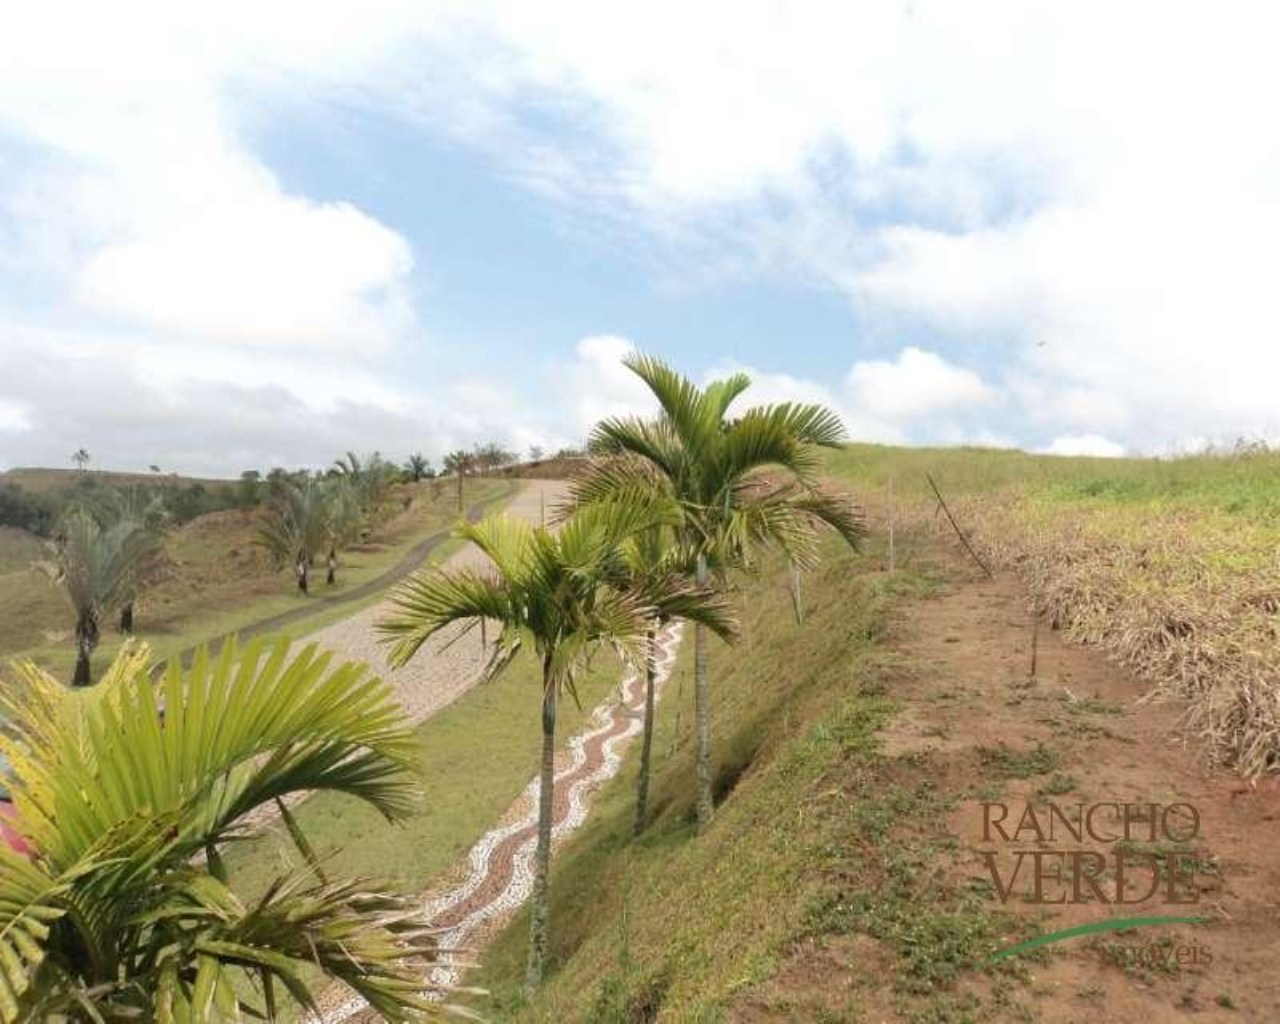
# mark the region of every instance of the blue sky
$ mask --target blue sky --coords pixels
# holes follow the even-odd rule
[[[348,201],[422,243],[425,264],[416,269],[413,285],[419,305],[432,311],[432,332],[457,370],[469,375],[488,372],[493,365],[539,353],[568,356],[573,340],[599,334],[618,334],[694,370],[720,360],[742,362],[768,370],[829,379],[846,371],[852,354],[893,348],[860,330],[854,306],[835,290],[761,276],[688,284],[665,262],[681,255],[663,252],[659,245],[574,221],[574,211],[551,205],[508,179],[491,158],[368,111],[338,113],[307,108],[275,111],[254,135],[253,148],[289,188],[325,201]],[[421,384],[431,384],[431,366],[405,367]]]
[[[109,12],[77,3],[12,6],[0,44],[0,465],[61,464],[83,444],[101,465],[223,473],[265,464],[318,465],[345,449],[430,453],[494,439],[520,449],[577,442],[597,415],[649,408],[619,361],[634,347],[665,356],[697,379],[740,368],[756,378],[755,399],[821,401],[838,409],[854,438],[901,443],[977,443],[1096,455],[1181,450],[1242,435],[1280,437],[1272,384],[1280,373],[1270,256],[1280,224],[1280,153],[1268,100],[1280,86],[1266,43],[1276,28],[1265,4],[1204,18],[1162,8],[1162,36],[1152,41],[1145,12],[1097,5],[889,3],[815,9],[765,3],[620,5],[401,2],[166,5],[132,0]]]

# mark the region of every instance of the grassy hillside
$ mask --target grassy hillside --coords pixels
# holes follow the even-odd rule
[[[825,564],[805,582],[805,622],[795,623],[787,573],[780,566],[742,583],[745,638],[736,648],[712,645],[718,813],[710,832],[699,838],[694,831],[689,648],[659,709],[653,817],[642,839],[630,839],[635,751],[599,796],[587,823],[558,856],[553,872],[553,966],[548,982],[532,1002],[521,991],[528,922],[523,912],[500,934],[469,981],[490,991],[472,1004],[491,1019],[530,1022],[900,1021],[915,1024],[1037,1020],[1041,1000],[1061,1000],[1053,1020],[1096,1014],[1099,999],[1124,998],[1152,1010],[1151,988],[1164,988],[1154,1020],[1180,1019],[1179,1005],[1230,1013],[1237,995],[1196,988],[1222,981],[1126,967],[1124,942],[1091,944],[1061,964],[1025,958],[983,968],[992,951],[1046,928],[1036,914],[1009,912],[957,865],[965,853],[955,831],[958,807],[1014,788],[1028,797],[1079,793],[1103,741],[1115,749],[1114,786],[1130,784],[1133,740],[1106,727],[1120,711],[1105,702],[1066,700],[1059,685],[1027,702],[1026,679],[995,680],[996,694],[1026,720],[1008,723],[1015,739],[1043,731],[1049,746],[966,748],[962,757],[942,752],[966,741],[938,731],[933,744],[886,745],[881,729],[894,722],[922,666],[891,651],[899,600],[937,593],[956,572],[931,561],[943,549],[958,550],[923,477],[931,472],[983,554],[1024,571],[1069,637],[1081,618],[1081,594],[1067,582],[1104,564],[1093,547],[1110,536],[1105,558],[1143,548],[1150,564],[1122,563],[1130,587],[1149,586],[1151,597],[1132,616],[1158,616],[1175,567],[1206,585],[1257,581],[1276,550],[1272,514],[1280,494],[1280,460],[1270,455],[1161,461],[1051,458],[980,450],[912,450],[855,445],[831,459],[831,474],[857,491],[869,507],[873,536],[864,553],[853,557],[829,545]],[[883,573],[891,477],[900,572]],[[923,708],[965,698],[940,677]],[[978,719],[1005,714],[983,696],[966,713]],[[1173,710],[1148,734],[1166,751]],[[1151,540],[1176,521],[1185,528],[1165,546]],[[1059,978],[1052,994],[1034,980],[1041,971]],[[1193,752],[1169,753],[1194,775]],[[1217,562],[1203,552],[1231,550],[1235,537],[1240,549]],[[1216,640],[1197,624],[1192,632],[1202,643]],[[1117,589],[1123,582],[1113,573],[1100,583]],[[1274,694],[1277,673],[1264,677]],[[1242,950],[1262,940],[1244,936]]]
[[[23,530],[0,525],[0,574],[24,570],[34,561],[41,557],[42,547],[40,539]]]
[[[258,509],[231,509],[204,515],[178,528],[166,539],[167,566],[162,579],[143,594],[137,605],[135,624],[139,636],[151,642],[158,656],[167,657],[195,643],[238,629],[246,623],[302,607],[310,607],[318,616],[313,625],[323,621],[326,604],[388,570],[424,537],[448,528],[459,516],[454,495],[425,483],[395,487],[391,512],[376,528],[370,541],[344,552],[336,586],[326,587],[321,576],[309,597],[297,594],[290,570],[277,568],[256,541]],[[30,536],[7,530],[0,540],[0,660],[17,655],[33,658],[56,673],[68,674],[74,658],[70,616],[61,595],[46,577],[29,569],[30,556],[42,551]],[[486,480],[470,482],[465,500],[470,504],[505,493],[512,485],[506,482]],[[106,665],[120,640],[109,623],[94,661]],[[341,615],[355,609],[343,604]]]
[[[531,1004],[520,993],[528,922],[523,913],[502,933],[473,980],[491,991],[475,1007],[496,1020],[621,1022],[722,1020],[738,999],[774,974],[795,944],[830,929],[853,883],[843,864],[860,849],[869,852],[860,885],[873,885],[873,862],[892,843],[904,859],[896,871],[943,839],[929,826],[904,825],[909,818],[925,823],[945,807],[925,765],[879,759],[876,732],[895,711],[891,689],[903,666],[882,646],[896,594],[928,592],[935,584],[926,571],[890,579],[874,570],[878,552],[852,558],[831,547],[824,567],[806,584],[806,621],[795,623],[787,575],[779,566],[747,583],[741,595],[747,635],[737,648],[713,647],[718,815],[709,833],[695,837],[688,651],[660,706],[655,749],[658,753],[652,819],[642,839],[631,842],[633,759],[598,797],[589,821],[559,857],[554,870],[553,971],[547,986]],[[899,959],[908,1001],[954,978],[959,969],[1017,927],[961,891],[938,890],[926,909],[899,898],[861,907],[859,912]]]
[[[892,478],[899,498],[913,499],[931,494],[924,476],[931,473],[946,497],[984,495],[1011,487],[1065,504],[1087,499],[1102,499],[1118,507],[1142,505],[1212,507],[1249,516],[1271,516],[1280,510],[1280,452],[1251,452],[1193,455],[1174,458],[1109,458],[1042,456],[1014,450],[957,447],[949,448],[914,448],[852,444],[828,457],[830,474],[851,481],[878,497]]]
[[[81,479],[88,478],[100,485],[122,487],[137,484],[168,484],[182,486],[200,484],[206,487],[233,486],[235,481],[181,476],[173,474],[64,469],[40,467],[16,467],[0,474],[0,484],[13,483],[32,493],[45,494],[72,489]]]

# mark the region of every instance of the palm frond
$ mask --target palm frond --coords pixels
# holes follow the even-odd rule
[[[15,828],[35,853],[29,859],[0,846],[0,1022],[49,1018],[63,1012],[89,1020],[155,1019],[209,1023],[263,1010],[244,1003],[244,976],[273,978],[297,1003],[310,1004],[304,966],[312,964],[353,986],[389,1019],[406,1020],[427,1012],[420,990],[423,960],[433,948],[408,904],[361,882],[325,883],[309,876],[285,876],[253,907],[243,906],[213,864],[198,868],[191,858],[229,837],[253,809],[290,793],[328,788],[360,798],[392,818],[407,812],[414,794],[417,741],[387,687],[357,664],[330,668],[330,658],[310,646],[291,658],[287,642],[225,643],[216,659],[201,649],[187,670],[173,662],[159,683],[151,679],[146,645],[131,647],[92,691],[64,690],[32,664],[19,665],[15,690],[1,695],[6,719],[0,741],[10,763]]]
[[[648,421],[633,417],[619,417],[602,420],[594,427],[589,438],[589,450],[596,455],[614,455],[626,453],[651,463],[660,473],[673,480],[680,479],[685,470],[686,448],[677,431],[664,420]]]
[[[388,658],[393,667],[405,665],[428,639],[454,622],[477,622],[484,619],[495,620],[506,629],[517,629],[522,625],[521,610],[510,589],[501,578],[483,574],[473,569],[448,572],[435,567],[413,575],[392,591],[391,598],[395,611],[378,623],[376,627],[386,642],[393,643]]]
[[[657,400],[665,420],[671,424],[685,446],[695,444],[704,428],[704,396],[692,382],[657,358],[636,353],[624,360],[622,364],[643,380]]]

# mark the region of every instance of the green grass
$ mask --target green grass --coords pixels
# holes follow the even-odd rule
[[[925,473],[931,474],[945,496],[983,494],[1013,485],[1036,493],[1048,501],[1063,504],[1092,503],[1136,506],[1149,504],[1210,507],[1229,513],[1269,518],[1280,511],[1280,452],[1231,455],[1194,455],[1171,458],[1127,458],[1113,459],[1035,455],[1013,450],[964,447],[942,448],[907,448],[853,443],[828,456],[828,472],[880,491],[893,479],[896,493],[906,499],[930,495]]]
[[[393,826],[356,800],[320,793],[301,803],[294,814],[331,874],[385,879],[401,891],[421,891],[458,860],[506,810],[537,771],[540,754],[540,668],[531,656],[521,656],[500,676],[474,688],[419,727],[423,797],[415,815]],[[297,856],[287,840],[271,835],[233,846],[226,859],[238,890],[255,894],[275,874],[282,859],[291,860]],[[557,727],[563,742],[583,727],[592,709],[614,691],[620,674],[612,658],[602,657],[580,685],[581,710],[570,700],[561,703]]]
[[[979,747],[977,751],[981,765],[992,776],[1001,779],[1027,778],[1052,772],[1061,764],[1061,755],[1041,744],[1027,750],[1018,750],[1001,743],[995,747]]]
[[[455,524],[458,515],[452,492],[432,502],[428,484],[420,485],[422,498],[411,512],[394,517],[377,530],[369,544],[344,552],[336,586],[325,586],[323,571],[314,574],[310,596],[299,595],[289,570],[277,570],[266,562],[266,554],[254,545],[254,513],[232,510],[198,518],[174,533],[167,542],[178,567],[175,577],[161,583],[140,601],[137,617],[138,636],[152,644],[158,658],[170,657],[195,644],[216,638],[260,619],[306,606],[313,613],[287,631],[298,636],[351,614],[378,598],[374,595],[350,604],[333,601],[393,567],[416,543]],[[0,574],[0,658],[29,657],[58,676],[69,676],[74,661],[69,612],[60,593],[46,577],[26,569]],[[480,480],[468,484],[467,506],[506,492],[512,485],[502,481]],[[93,659],[96,667],[107,665],[122,642],[109,623]],[[446,558],[457,545],[448,545],[433,552],[433,559]]]
[[[490,949],[472,982],[490,990],[474,1007],[492,1020],[573,1022],[717,1021],[779,970],[797,943],[846,930],[872,935],[895,960],[909,1012],[923,1012],[917,992],[928,985],[947,987],[993,949],[1008,926],[989,906],[931,876],[924,900],[909,882],[924,883],[928,862],[951,853],[941,814],[950,801],[928,781],[941,768],[926,757],[884,758],[876,732],[896,711],[893,691],[903,667],[882,645],[894,602],[891,591],[929,592],[933,581],[888,581],[867,571],[873,556],[850,557],[829,546],[827,562],[806,582],[806,621],[794,623],[785,572],[769,571],[744,583],[745,637],[736,647],[712,646],[711,673],[715,714],[715,775],[720,807],[708,833],[694,835],[689,649],[658,709],[652,819],[640,840],[631,840],[635,750],[631,750],[620,774],[600,792],[588,823],[557,858],[553,870],[551,969],[545,987],[531,1004],[520,992],[527,936],[527,912],[521,912]],[[850,1007],[795,1008],[796,1019],[852,1020]],[[888,895],[877,903],[860,902],[865,892]]]

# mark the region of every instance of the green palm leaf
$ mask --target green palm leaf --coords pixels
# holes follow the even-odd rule
[[[218,846],[242,834],[247,814],[290,794],[327,788],[363,800],[394,819],[414,806],[417,740],[386,685],[358,665],[331,666],[329,657],[310,646],[291,656],[287,642],[254,642],[242,648],[228,641],[215,659],[200,650],[186,671],[173,662],[158,682],[150,676],[146,647],[131,647],[93,690],[65,690],[31,663],[15,665],[16,687],[0,695],[5,724],[0,750],[10,759],[16,828],[35,852],[30,859],[0,848],[0,1020],[45,1019],[56,1012],[87,1020],[219,1021],[247,1012],[263,1014],[280,993],[307,1006],[307,964],[351,985],[390,1019],[407,1020],[429,1010],[421,991],[424,962],[436,954],[414,906],[361,881],[323,882],[310,866],[281,876],[259,903],[245,907],[227,884]],[[246,994],[249,977],[264,987],[256,1007]]]

